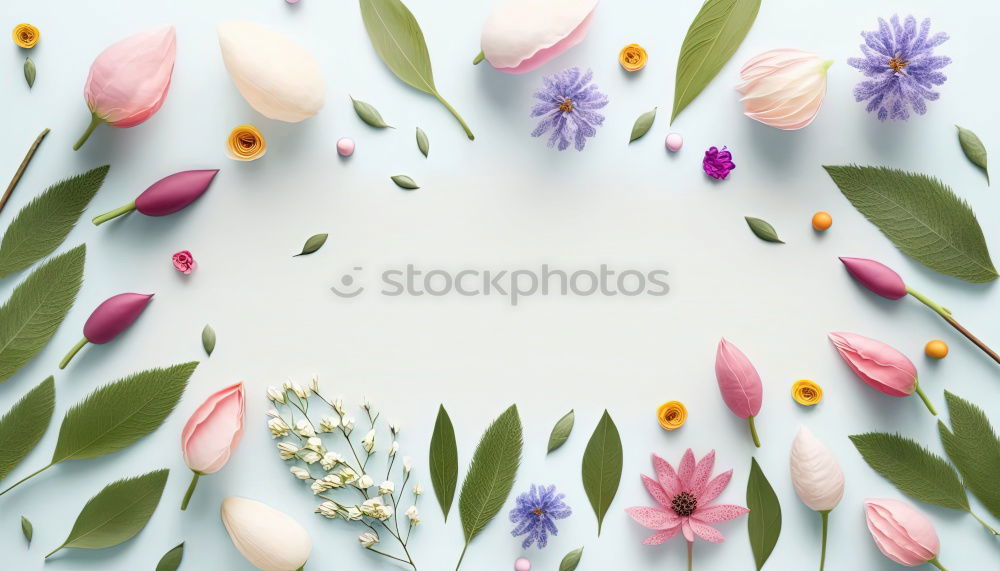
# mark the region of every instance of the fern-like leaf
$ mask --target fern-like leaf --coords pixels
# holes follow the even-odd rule
[[[937,422],[943,446],[947,454],[962,476],[965,485],[982,503],[994,517],[1000,518],[1000,487],[997,482],[1000,477],[1000,440],[982,409],[968,401],[946,391],[946,399],[949,411],[951,430],[942,422]]]
[[[0,480],[2,480],[20,463],[35,446],[44,434],[50,422],[55,402],[55,393],[54,380],[51,376],[20,399],[0,421]]]

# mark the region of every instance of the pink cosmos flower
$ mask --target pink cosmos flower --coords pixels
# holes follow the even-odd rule
[[[184,250],[173,254],[172,258],[173,266],[180,272],[186,275],[188,275],[197,268],[197,263],[194,259],[190,251]]]

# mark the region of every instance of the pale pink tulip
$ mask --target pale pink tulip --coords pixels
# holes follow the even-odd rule
[[[518,74],[533,70],[573,47],[585,38],[598,0],[549,0],[542,2],[531,0],[506,0],[497,7],[484,24],[481,41],[482,53],[475,59],[476,64],[484,58],[495,68],[505,73]]]
[[[739,418],[747,418],[755,446],[760,447],[760,442],[755,429],[754,418],[759,412],[762,402],[762,383],[759,375],[752,363],[736,346],[723,338],[718,345],[715,368],[718,383],[724,402]]]
[[[937,412],[919,386],[917,371],[912,362],[902,353],[885,343],[853,333],[843,332],[832,332],[827,335],[842,358],[857,375],[870,386],[885,394],[896,397],[906,397],[916,392],[933,415]]]
[[[818,113],[826,93],[827,83],[827,70],[833,62],[804,51],[792,49],[778,49],[765,52],[747,62],[741,70],[740,77],[744,82],[736,88],[741,93],[746,115],[755,120],[775,128],[786,130],[800,129],[810,124]]]
[[[161,107],[169,88],[176,55],[176,38],[173,26],[166,26],[130,36],[108,47],[93,62],[84,89],[84,95],[92,115],[92,120],[86,131],[74,146],[77,151],[86,141],[95,128],[102,123],[121,128],[133,127],[145,121]]]
[[[200,476],[217,472],[226,464],[233,450],[238,444],[243,434],[245,406],[244,388],[242,383],[237,383],[212,394],[192,415],[182,431],[181,442],[185,463],[195,474],[181,506],[182,510],[186,508],[198,480]]]
[[[943,568],[937,560],[940,545],[938,537],[932,523],[923,513],[905,502],[892,499],[867,499],[864,503],[867,526],[879,550],[892,561],[905,566],[912,567],[930,563],[939,568]]]

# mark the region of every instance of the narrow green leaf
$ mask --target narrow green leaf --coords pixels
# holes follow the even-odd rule
[[[396,175],[391,177],[391,180],[398,186],[402,188],[408,190],[412,190],[420,188],[411,177],[404,175]]]
[[[73,304],[82,282],[86,251],[85,245],[81,245],[52,259],[33,271],[13,292],[11,296],[0,309],[0,383],[4,382],[38,353],[52,337]]]
[[[933,270],[968,281],[979,283],[995,280],[999,275],[991,260],[982,230],[971,208],[948,187],[935,178],[893,169],[878,167],[850,166],[824,166],[835,183],[856,209],[883,232],[898,249]]]
[[[655,119],[657,108],[655,107],[651,110],[640,115],[635,121],[631,133],[629,141],[630,143],[640,138],[646,134],[652,126]]]
[[[776,231],[772,225],[763,219],[747,216],[744,217],[751,230],[757,237],[764,241],[776,243],[784,243],[779,237]]]
[[[106,385],[94,391],[67,412],[62,423],[52,463],[99,457],[123,449],[158,428],[172,411],[183,394],[189,380],[199,362],[189,362],[165,368],[159,368],[143,371]]]
[[[994,517],[1000,518],[1000,488],[997,484],[1000,476],[1000,441],[983,410],[972,403],[945,390],[951,426],[950,432],[943,422],[938,422],[939,431],[943,446],[948,456],[963,478],[964,484],[982,503]]]
[[[458,471],[457,443],[454,428],[450,418],[444,406],[440,405],[433,431],[429,454],[429,468],[432,485],[437,499],[445,519],[447,520],[457,487]]]
[[[51,186],[24,207],[7,229],[0,245],[0,278],[25,269],[53,252],[63,242],[103,183],[110,167],[105,165],[57,183]]]
[[[379,111],[375,107],[368,103],[351,97],[352,104],[355,111],[358,116],[362,121],[371,126],[377,128],[394,128],[385,122]]]
[[[30,520],[26,517],[22,515],[21,518],[21,526],[22,532],[29,546],[30,546],[33,536],[33,526]]]
[[[563,445],[568,439],[574,426],[575,420],[575,410],[571,410],[557,421],[551,432],[548,444],[547,452],[550,453]]]
[[[497,514],[503,506],[511,492],[520,463],[523,443],[521,422],[516,405],[512,405],[488,427],[477,446],[461,489],[459,500],[459,510],[466,545],[476,537]]]
[[[100,549],[115,546],[132,538],[144,528],[156,509],[167,481],[169,470],[162,469],[137,477],[119,480],[109,485],[88,501],[78,516],[70,533],[61,546],[46,555],[48,557],[66,547],[90,549]]]
[[[176,571],[182,562],[184,549],[184,542],[171,549],[161,558],[154,571]]]
[[[772,487],[762,471],[756,459],[752,458],[750,473],[747,486],[746,496],[747,506],[750,510],[748,518],[748,533],[757,571],[762,568],[772,552],[780,535],[781,525],[781,511],[779,501]]]
[[[201,336],[203,347],[207,355],[210,356],[214,350],[216,343],[216,334],[214,330],[210,325],[206,324],[203,329]]]
[[[733,55],[753,25],[762,0],[706,0],[688,30],[680,51],[676,74],[674,99],[671,123],[685,107],[701,93]]]
[[[618,430],[609,413],[605,410],[585,450],[582,463],[582,476],[584,488],[598,521],[598,537],[600,534],[604,518],[616,494],[621,478],[623,466],[623,455],[622,444]]]
[[[419,127],[416,127],[416,140],[418,148],[425,158],[429,156],[429,140],[426,133]]]
[[[55,400],[54,378],[50,376],[20,399],[0,420],[0,482],[22,461],[41,439],[50,423],[54,408]]]
[[[975,133],[962,127],[956,125],[958,131],[959,141],[962,149],[969,161],[980,168],[986,176],[989,185],[989,176],[987,162],[987,152],[983,143]]]
[[[953,509],[969,511],[968,499],[962,484],[953,467],[941,457],[932,453],[915,441],[895,434],[873,432],[849,436],[864,459],[873,469],[886,478],[902,492],[919,501]]]
[[[36,78],[36,67],[33,61],[30,57],[26,57],[23,68],[24,74],[25,79],[29,87],[29,89],[32,88]]]
[[[575,571],[579,564],[583,553],[584,547],[580,547],[566,554],[562,560],[559,567],[559,571]]]
[[[307,239],[300,253],[292,257],[295,257],[312,254],[320,249],[325,243],[328,237],[328,233],[320,233],[312,236]]]

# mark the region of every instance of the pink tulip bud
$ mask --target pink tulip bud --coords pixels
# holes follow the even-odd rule
[[[907,295],[907,288],[901,277],[895,271],[881,263],[870,259],[839,257],[849,274],[868,289],[881,296],[893,300],[897,300]]]
[[[864,504],[867,526],[879,550],[887,557],[893,561],[904,566],[913,567],[934,561],[936,566],[941,566],[935,562],[941,545],[932,523],[923,513],[905,502],[891,499],[867,499]]]
[[[745,64],[740,73],[743,83],[736,88],[741,93],[746,116],[772,127],[785,130],[802,129],[813,121],[821,106],[826,93],[827,83],[827,70],[833,62],[804,51],[792,49],[776,49],[762,53]]]
[[[905,397],[917,392],[930,411],[936,415],[936,411],[919,386],[917,371],[913,363],[903,354],[885,343],[856,334],[845,332],[831,332],[828,336],[842,358],[859,377],[870,386],[885,394],[896,397]]]
[[[760,411],[762,400],[762,385],[760,377],[750,360],[734,345],[723,338],[718,345],[715,367],[716,376],[723,399],[727,406],[739,417],[748,419],[749,424],[755,445],[759,447],[760,443],[756,433],[753,419]]]
[[[61,362],[59,368],[64,369],[79,350],[89,342],[98,345],[107,343],[113,340],[133,323],[146,308],[154,294],[123,293],[111,297],[100,304],[92,313],[86,322],[83,329],[84,337],[78,344],[74,346]]]
[[[203,404],[197,408],[183,428],[181,439],[181,445],[185,463],[194,473],[194,477],[180,509],[186,509],[198,479],[202,475],[215,473],[227,463],[233,450],[237,446],[243,435],[245,407],[244,385],[238,382],[209,396]]]
[[[121,128],[133,127],[145,121],[161,107],[169,88],[176,55],[176,38],[173,26],[167,26],[130,36],[108,47],[93,62],[84,89],[84,95],[92,115],[92,121],[80,140],[73,147],[77,151],[86,141],[95,128],[102,123]]]
[[[196,170],[179,172],[168,176],[156,182],[143,192],[132,202],[116,209],[95,217],[93,223],[98,225],[135,210],[147,216],[165,216],[184,209],[202,195],[208,188],[219,170],[214,168],[207,170]]]

